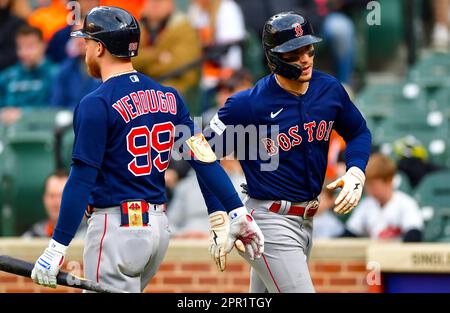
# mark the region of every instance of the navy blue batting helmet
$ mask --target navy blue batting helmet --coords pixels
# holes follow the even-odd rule
[[[140,28],[138,23],[134,16],[125,10],[117,7],[107,6],[98,6],[89,11],[84,21],[82,30],[72,32],[70,36],[75,37],[91,39],[102,43],[113,56],[121,58],[132,57],[137,56],[138,52],[140,37]]]
[[[280,53],[289,52],[308,45],[319,42],[323,39],[315,36],[311,24],[301,15],[293,11],[279,13],[273,16],[265,23],[263,31],[262,40],[266,58],[269,66],[273,72],[289,79],[295,79],[299,78],[302,72],[302,68],[298,65],[289,63],[282,60],[279,56]]]

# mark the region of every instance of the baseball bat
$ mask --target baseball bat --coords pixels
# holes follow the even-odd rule
[[[87,290],[100,293],[124,293],[124,291],[118,289],[113,287],[108,286],[83,278],[79,277],[63,271],[60,271],[57,277],[57,284],[70,287]],[[18,259],[5,255],[0,255],[0,270],[14,274],[30,278],[31,274],[34,264]]]

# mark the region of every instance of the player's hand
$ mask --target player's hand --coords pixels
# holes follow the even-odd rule
[[[358,203],[361,197],[365,181],[365,175],[359,168],[355,167],[351,167],[344,176],[327,185],[327,188],[332,190],[341,187],[342,189],[339,194],[335,201],[335,206],[334,211],[339,214],[346,214],[350,212]]]
[[[226,212],[222,211],[217,211],[210,214],[209,217],[211,229],[210,230],[210,235],[209,252],[213,258],[215,262],[217,267],[220,271],[224,271],[226,266],[226,259],[225,246],[227,242],[229,229],[229,218]],[[240,240],[236,240],[235,245],[238,250],[245,253],[245,249],[243,244]]]
[[[259,227],[254,220],[245,207],[241,207],[229,212],[230,222],[228,238],[225,252],[228,253],[231,251],[237,239],[241,240],[244,245],[246,250],[249,254],[251,260],[261,257],[264,251],[264,237]]]
[[[65,254],[68,246],[63,245],[52,239],[51,239],[48,247],[44,251],[44,253],[40,256],[36,262],[31,274],[32,280],[38,284],[49,287],[56,288],[57,282],[56,278],[62,265],[64,261]]]

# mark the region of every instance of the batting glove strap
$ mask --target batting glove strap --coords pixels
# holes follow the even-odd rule
[[[63,255],[65,255],[68,248],[69,247],[62,244],[53,239],[51,239],[49,243],[48,248],[49,248]]]

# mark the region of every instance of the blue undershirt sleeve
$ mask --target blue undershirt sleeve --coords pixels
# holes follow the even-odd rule
[[[58,220],[53,235],[53,239],[62,244],[68,246],[73,238],[83,218],[84,212],[87,207],[90,193],[96,181],[98,173],[98,169],[82,162],[76,162],[72,164],[70,174],[67,182],[64,188]]]
[[[205,163],[194,160],[187,160],[196,172],[198,182],[200,186],[209,214],[218,211],[225,211],[229,212],[243,205],[235,189],[228,176],[220,165],[218,161],[211,163]]]

